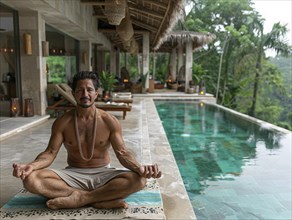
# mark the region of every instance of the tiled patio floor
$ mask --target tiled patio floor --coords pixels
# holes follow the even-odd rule
[[[170,147],[153,102],[153,96],[135,96],[132,111],[128,113],[125,120],[122,120],[122,116],[120,112],[114,113],[120,120],[123,130],[124,139],[126,144],[134,153],[139,161],[143,163],[148,163],[151,161],[158,164],[163,173],[163,177],[159,181],[161,191],[164,205],[164,208],[167,219],[196,219],[181,178]],[[50,130],[54,119],[48,119],[38,116],[30,118],[16,118],[16,122],[9,118],[1,118],[1,166],[1,170],[0,205],[3,206],[13,195],[17,193],[22,186],[22,182],[12,176],[12,162],[24,163],[29,162],[35,158],[37,154],[43,150],[47,145],[50,134]],[[65,161],[66,153],[64,149],[61,149],[58,156],[51,167],[60,168],[66,166]],[[43,123],[31,128],[27,126],[34,120],[41,120]],[[18,134],[6,138],[4,132],[9,131],[9,127]],[[121,166],[113,154],[111,164],[114,166]],[[21,132],[17,127],[22,126]]]

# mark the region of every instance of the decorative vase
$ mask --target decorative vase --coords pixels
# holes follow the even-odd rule
[[[111,101],[111,93],[108,91],[103,91],[102,96],[102,101],[106,102]]]

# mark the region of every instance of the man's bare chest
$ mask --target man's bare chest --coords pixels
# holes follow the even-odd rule
[[[109,142],[110,137],[110,133],[105,127],[97,125],[97,127],[94,135],[93,130],[89,124],[78,125],[78,130],[77,135],[75,129],[74,124],[70,124],[64,132],[63,131],[64,144],[73,148],[77,147],[78,143],[78,137],[82,146],[86,146],[91,145],[95,134],[95,139],[94,146],[99,148],[104,146],[108,144]]]

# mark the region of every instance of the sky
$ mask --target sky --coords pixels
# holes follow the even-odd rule
[[[253,0],[252,2],[256,5],[252,6],[260,13],[265,20],[264,25],[264,33],[270,32],[274,23],[280,22],[281,24],[282,25],[287,24],[287,28],[290,29],[285,38],[291,46],[292,42],[292,16],[291,18],[292,10],[292,0]],[[272,51],[267,51],[267,56],[273,56],[276,54]]]

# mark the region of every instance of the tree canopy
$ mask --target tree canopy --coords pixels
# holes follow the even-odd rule
[[[188,30],[205,33],[209,32],[216,35],[216,42],[215,42],[202,50],[194,53],[194,65],[200,65],[208,75],[208,81],[205,80],[208,92],[214,94],[218,94],[218,103],[241,112],[275,124],[291,130],[292,128],[291,114],[285,109],[292,104],[291,94],[284,82],[283,74],[279,68],[272,63],[270,58],[266,57],[265,50],[269,48],[274,49],[282,60],[284,56],[291,55],[291,47],[285,40],[285,36],[287,32],[287,28],[285,24],[275,23],[272,29],[268,33],[264,33],[263,29],[265,20],[262,17],[253,7],[253,3],[249,0],[192,0],[194,5],[191,11],[186,17],[182,26]],[[290,79],[291,77],[291,56],[289,56],[290,62]],[[219,69],[221,69],[221,74],[218,80]]]

